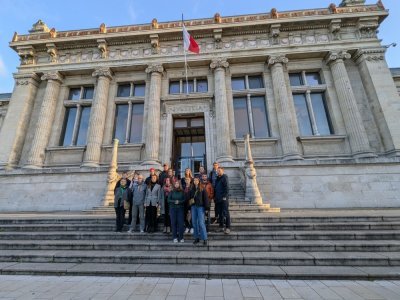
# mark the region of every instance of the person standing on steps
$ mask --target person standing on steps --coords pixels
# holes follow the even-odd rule
[[[218,162],[214,162],[213,164],[213,168],[211,172],[209,174],[209,182],[211,183],[214,190],[215,191],[217,176],[218,178],[218,170],[219,166]],[[214,214],[215,220],[214,218],[213,224],[215,224],[218,222],[218,218],[217,207],[215,204],[214,209]]]
[[[200,183],[200,178],[194,178],[193,186],[191,192],[191,206],[191,210],[192,222],[194,231],[193,234],[194,240],[193,244],[195,245],[199,243],[201,238],[203,240],[203,244],[207,246],[207,233],[205,223],[205,212],[208,206],[208,199],[206,190],[202,187]]]
[[[153,174],[149,183],[147,186],[145,201],[146,215],[146,224],[148,233],[154,233],[157,229],[157,208],[159,207],[162,200],[162,191],[161,187],[158,183],[158,178],[156,174]]]
[[[121,180],[124,179],[126,180],[126,186],[129,187],[133,184],[132,183],[130,179],[128,178],[128,174],[127,172],[123,172],[121,175],[121,179],[117,182],[115,187],[114,190],[115,193],[115,190],[119,188],[121,183]],[[126,224],[128,224],[129,225],[132,219],[131,210],[128,211],[129,217],[128,215],[128,220],[126,220]],[[132,206],[132,199],[130,199],[128,200],[131,206]],[[125,215],[124,217],[124,223],[125,221]]]
[[[215,190],[215,205],[217,209],[218,218],[219,224],[219,229],[216,231],[224,231],[226,235],[230,233],[230,225],[231,227],[229,208],[229,202],[228,195],[229,191],[228,182],[228,178],[226,174],[224,174],[224,168],[220,166],[218,169],[218,176],[216,181]],[[225,222],[225,231],[224,228],[224,220]]]
[[[168,170],[168,176],[167,176],[170,180],[170,182],[173,186],[175,182],[176,181],[178,180],[174,175],[173,169],[171,168],[170,168]]]
[[[165,179],[168,177],[168,173],[169,167],[168,163],[164,163],[163,166],[163,170],[159,175],[159,183],[162,187],[165,183]]]
[[[185,198],[184,216],[185,228],[185,232],[186,234],[191,233],[193,233],[193,230],[192,221],[190,208],[189,201],[191,197],[191,192],[193,184],[190,177],[185,177],[184,180],[185,184],[183,189]]]
[[[120,181],[120,185],[114,192],[114,205],[116,216],[116,232],[122,232],[123,227],[124,225],[124,221],[125,213],[126,209],[130,209],[130,207],[128,208],[129,203],[129,199],[131,199],[132,195],[131,191],[128,187],[126,178],[122,178]]]
[[[127,232],[131,233],[136,230],[135,229],[138,217],[139,217],[140,223],[140,232],[143,233],[144,231],[145,226],[144,211],[144,206],[147,187],[144,183],[144,179],[142,174],[139,174],[137,178],[137,183],[133,186],[132,199],[133,197],[132,210],[132,220],[129,231]]]
[[[180,181],[175,181],[173,190],[169,193],[168,198],[168,202],[170,210],[171,222],[171,226],[174,244],[179,242],[183,244],[184,240],[183,236],[184,230],[184,206],[185,200],[184,193],[182,189]]]
[[[208,199],[208,206],[205,213],[206,215],[206,227],[207,233],[209,230],[210,223],[211,221],[210,210],[211,204],[214,199],[214,189],[211,183],[208,179],[207,174],[203,174],[202,176],[201,183],[200,183],[202,188],[206,190],[207,195]]]
[[[162,187],[162,196],[164,203],[164,233],[170,233],[171,229],[171,223],[169,209],[168,197],[171,192],[173,189],[173,185],[171,182],[169,177],[166,177],[165,180],[164,184]]]
[[[156,175],[156,171],[155,168],[151,168],[149,169],[150,175],[146,178],[145,182],[146,186],[147,184],[148,186],[151,181],[151,177],[154,175]]]

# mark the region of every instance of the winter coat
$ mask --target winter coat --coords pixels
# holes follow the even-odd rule
[[[163,195],[161,186],[157,183],[155,183],[153,188],[151,188],[151,185],[148,185],[147,187],[145,201],[145,205],[148,206],[151,204],[153,206],[162,205],[163,201],[161,200],[163,199],[162,197]]]
[[[133,204],[138,205],[144,205],[146,196],[147,186],[146,186],[143,181],[142,184],[135,184],[133,187]]]
[[[191,198],[195,199],[194,200],[194,205],[197,207],[204,207],[206,210],[209,206],[209,202],[207,194],[207,192],[204,188],[203,190],[197,189],[193,186],[192,190],[191,191]]]
[[[222,202],[220,201],[228,200],[229,187],[228,186],[228,178],[226,174],[221,175],[223,176],[218,176],[216,181],[215,192],[215,203]]]
[[[132,191],[126,186],[125,188],[119,187],[114,191],[114,208],[121,207],[125,206],[124,205],[124,201],[130,201],[131,198],[132,200]]]
[[[185,199],[183,191],[179,191],[173,190],[170,194],[169,192],[168,199],[169,207],[172,208],[183,208],[184,206]],[[178,204],[174,203],[178,200]]]

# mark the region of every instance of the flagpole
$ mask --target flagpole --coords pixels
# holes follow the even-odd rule
[[[187,61],[185,45],[185,39],[183,36],[183,45],[184,53],[185,69],[186,86],[186,93],[188,96],[189,92],[188,82],[187,67]],[[182,30],[184,25],[183,13],[182,12]],[[184,34],[183,29],[182,34]]]

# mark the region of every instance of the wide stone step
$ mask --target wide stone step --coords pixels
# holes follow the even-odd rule
[[[222,265],[237,265],[302,266],[400,266],[400,253],[396,252],[287,252],[280,251],[278,252],[247,252],[233,251],[227,252],[203,250],[199,245],[198,249],[190,250],[162,251],[136,251],[128,250],[108,251],[54,250],[3,250],[0,254],[0,262],[40,262],[47,263],[51,262],[58,263],[109,263],[140,264],[144,263],[149,264],[176,264],[178,269],[180,264],[199,264]]]
[[[400,279],[400,267],[364,267],[342,266],[325,266],[322,268],[319,266],[265,266],[243,265],[211,265],[207,264],[203,265],[183,264],[179,265],[179,269],[175,264],[163,264],[162,268],[155,264],[115,264],[93,263],[35,263],[12,262],[8,263],[0,263],[0,273],[6,275],[45,275],[106,276],[168,277],[203,278],[237,278],[260,279],[298,279],[305,280],[309,279],[354,280],[361,279],[359,280],[391,279],[396,280]]]
[[[276,251],[293,252],[303,251],[322,252],[400,252],[400,241],[385,240],[377,241],[353,240],[349,241],[343,240],[331,241],[309,240],[302,241],[298,240],[273,240],[269,241],[263,240],[256,240],[252,241],[244,240],[231,240],[227,241],[217,240],[213,240],[208,242],[208,246],[202,246],[201,249],[211,251],[234,251],[257,252],[272,252]],[[193,250],[199,248],[191,243],[192,239],[187,239],[187,243],[179,244],[172,243],[171,240],[163,240],[159,241],[153,240],[115,240],[111,241],[99,240],[15,240],[11,241],[5,240],[0,240],[0,250],[108,250],[117,251],[122,249],[133,251],[172,251]]]
[[[327,231],[313,230],[311,231],[232,231],[229,235],[222,233],[209,232],[208,238],[211,240],[400,240],[400,230],[395,230],[388,231],[380,230],[375,230],[361,231],[357,230],[347,231],[340,230],[334,231]],[[128,240],[132,239],[139,240],[162,240],[171,239],[168,235],[158,232],[151,234],[144,234],[136,233],[132,234],[124,233],[89,231],[74,232],[57,231],[37,232],[39,231],[29,232],[0,232],[0,240],[19,240],[23,239],[34,240],[113,240]]]
[[[338,223],[265,223],[261,220],[248,218],[232,218],[232,225],[231,229],[237,231],[262,231],[313,230],[400,230],[400,222],[364,222],[352,223],[348,222]],[[95,223],[67,223],[61,224],[57,223],[53,224],[0,224],[0,232],[13,231],[22,231],[26,232],[39,231],[113,231],[115,228],[115,221],[111,219],[109,221],[101,224]],[[217,228],[218,224],[213,224],[209,227],[211,231]],[[163,224],[159,224],[159,231],[165,226]],[[252,221],[251,224],[247,222]]]

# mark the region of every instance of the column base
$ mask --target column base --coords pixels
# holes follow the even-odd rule
[[[294,154],[288,154],[283,156],[283,160],[285,161],[294,160],[304,160],[304,159],[301,155],[297,153],[292,153]]]
[[[374,158],[378,157],[375,153],[371,152],[361,152],[363,153],[359,153],[353,154],[353,158],[359,159],[360,158]]]
[[[81,165],[81,167],[93,168],[97,168],[100,167],[99,163],[93,162],[83,162]]]
[[[399,149],[396,149],[388,151],[385,153],[386,156],[391,157],[400,157],[400,151]]]
[[[159,161],[153,160],[146,160],[141,163],[141,166],[144,166],[150,168],[161,169],[161,163]]]
[[[38,165],[30,164],[26,164],[28,165],[25,165],[21,168],[26,169],[34,169],[39,170],[37,169],[42,169],[42,166]]]
[[[232,156],[228,155],[226,156],[221,156],[217,157],[216,161],[219,163],[230,162],[232,162],[233,164],[234,161]]]

